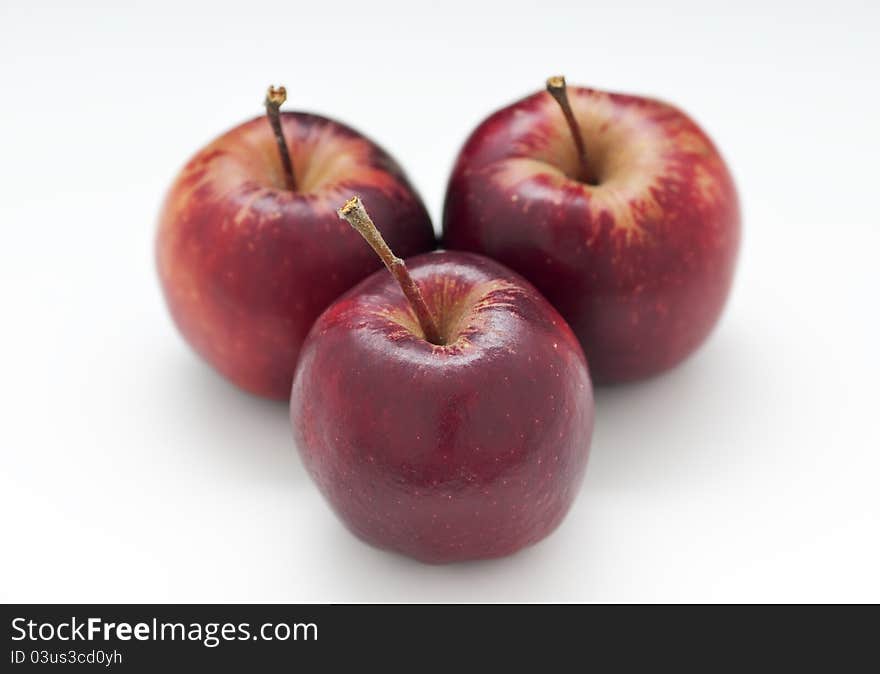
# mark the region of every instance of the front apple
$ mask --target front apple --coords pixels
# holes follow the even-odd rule
[[[533,282],[565,317],[583,345],[594,381],[608,383],[638,379],[669,369],[687,356],[706,338],[721,313],[731,285],[740,237],[740,213],[733,181],[719,153],[704,132],[681,111],[661,101],[572,87],[569,105],[562,78],[550,78],[547,92],[537,93],[493,114],[474,131],[458,158],[449,183],[444,214],[444,246],[478,252],[501,261]]]
[[[429,562],[439,563],[507,555],[546,536],[561,522],[578,490],[586,463],[593,422],[593,401],[589,374],[580,345],[562,318],[528,282],[495,262],[471,253],[439,252],[415,257],[406,264],[436,322],[439,344],[428,341],[413,308],[389,273],[376,272],[337,301],[318,319],[303,347],[293,386],[291,416],[299,449],[309,472],[344,523],[366,542]]]

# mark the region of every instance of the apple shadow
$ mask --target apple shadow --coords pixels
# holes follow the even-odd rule
[[[749,347],[750,337],[730,326],[723,326],[697,353],[673,370],[643,382],[595,388],[596,420],[584,490],[655,489],[688,487],[688,479],[699,480],[722,472],[740,462],[735,449],[750,424],[762,418],[769,363],[762,363],[754,356],[760,352]]]
[[[287,402],[264,399],[239,389],[190,352],[178,346],[164,354],[160,388],[163,392],[162,408],[162,423],[178,445],[191,454],[199,454],[198,461],[241,475],[242,480],[259,483],[270,483],[276,487],[297,487],[307,482],[307,477],[297,452],[290,426]]]

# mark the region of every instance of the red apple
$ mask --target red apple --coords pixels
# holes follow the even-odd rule
[[[572,87],[569,107],[563,78],[550,78],[547,92],[536,93],[495,113],[475,130],[460,153],[449,183],[444,216],[444,244],[447,248],[475,251],[501,261],[530,280],[565,317],[583,344],[595,382],[610,383],[645,378],[678,364],[702,343],[718,319],[731,287],[740,236],[740,212],[734,184],[721,155],[704,132],[683,111],[657,100]]]
[[[315,324],[301,351],[291,397],[291,415],[298,446],[308,470],[342,521],[364,541],[428,562],[439,563],[506,555],[546,537],[561,522],[578,490],[586,463],[593,422],[593,397],[586,362],[577,340],[557,311],[524,279],[492,260],[469,253],[437,252],[411,258],[405,265],[385,251],[385,258],[404,291],[387,272],[376,272],[331,305]],[[422,318],[433,324],[423,328]]]
[[[354,232],[338,218],[334,209],[355,190],[385,224],[388,238],[405,256],[433,249],[436,241],[426,209],[395,161],[372,141],[337,121],[306,113],[284,113],[277,117],[278,98],[266,101],[271,121],[261,116],[232,129],[198,152],[176,178],[162,208],[156,249],[159,274],[168,305],[180,331],[197,352],[239,387],[267,398],[288,399],[298,352],[313,321],[334,299],[382,265]],[[271,122],[274,110],[282,143],[277,143]],[[289,172],[284,168],[286,155],[291,159]]]

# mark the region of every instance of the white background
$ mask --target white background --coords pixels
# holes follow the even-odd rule
[[[0,4],[0,303],[3,318],[0,349],[0,599],[24,601],[673,601],[880,600],[880,435],[878,429],[880,114],[880,6],[875,2],[606,2],[400,2],[227,2],[45,3]],[[559,72],[575,83],[663,97],[688,110],[716,140],[735,172],[744,206],[744,244],[732,301],[712,339],[685,366],[644,384],[597,391],[597,426],[584,490],[560,530],[536,547],[499,561],[434,568],[370,548],[352,537],[335,519],[304,472],[291,440],[286,407],[240,393],[196,358],[175,331],[162,301],[153,264],[154,222],[163,192],[185,159],[213,136],[258,113],[268,83],[287,84],[290,108],[317,111],[350,122],[386,146],[404,165],[438,221],[448,172],[465,135],[490,111],[541,87],[546,76]]]

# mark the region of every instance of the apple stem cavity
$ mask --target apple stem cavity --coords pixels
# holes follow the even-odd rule
[[[444,342],[433,316],[426,303],[419,287],[409,273],[403,260],[395,256],[370,217],[358,196],[352,196],[337,212],[340,218],[348,222],[366,241],[377,254],[398,283],[414,312],[426,340],[434,345],[443,345]]]
[[[280,117],[280,107],[287,99],[286,88],[282,86],[277,87],[269,86],[264,103],[267,116],[274,134],[282,165],[286,188],[291,191],[296,191],[296,182],[292,163],[287,144],[284,137]]]
[[[564,115],[575,144],[580,165],[580,180],[590,185],[597,185],[598,181],[593,174],[588,159],[585,144],[579,127],[573,113],[567,93],[567,88],[564,76],[552,76],[547,79],[546,88],[549,94],[556,100]]]

